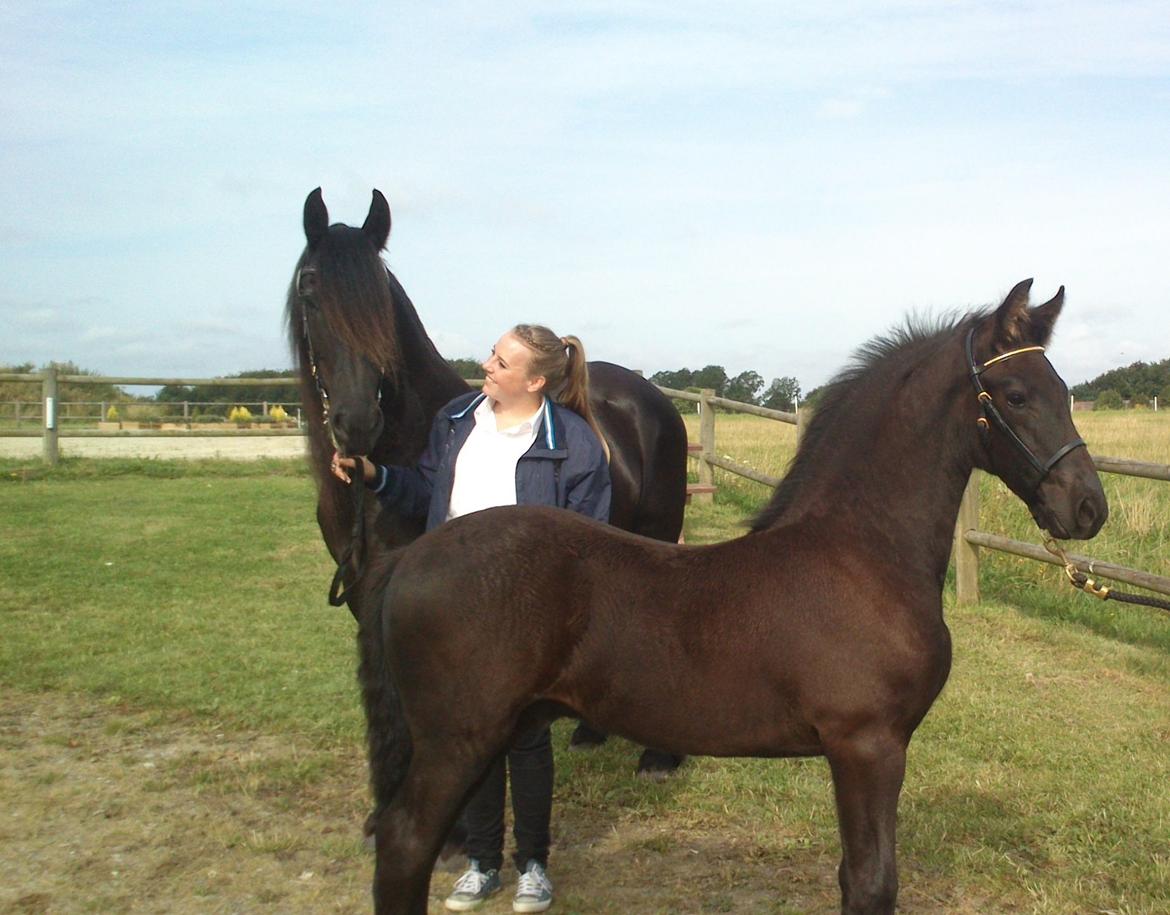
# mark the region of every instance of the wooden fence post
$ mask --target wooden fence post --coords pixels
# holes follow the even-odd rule
[[[979,512],[979,491],[981,470],[975,469],[968,480],[960,507],[955,529],[954,544],[956,595],[956,602],[960,607],[978,603],[980,598],[978,568],[979,562],[978,549],[975,545],[968,543],[964,535],[967,530],[978,530]]]
[[[812,418],[812,411],[810,407],[798,405],[796,410],[797,414],[796,433],[798,445],[802,441],[808,425]]]
[[[58,400],[58,372],[55,365],[51,364],[46,369],[43,382],[44,453],[44,460],[51,465],[56,465],[59,460],[57,420]]]
[[[715,409],[711,400],[715,395],[714,389],[700,389],[701,400],[699,404],[700,420],[700,437],[701,452],[699,456],[698,468],[699,484],[709,486],[714,486],[714,469],[709,460],[715,456]],[[709,492],[694,493],[693,499],[698,502],[709,503],[713,501],[713,494]]]

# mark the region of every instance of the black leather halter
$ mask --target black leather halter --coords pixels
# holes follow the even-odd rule
[[[350,539],[343,552],[331,582],[327,601],[333,606],[340,606],[347,603],[351,592],[365,571],[359,560],[364,552],[364,505],[365,485],[360,479],[351,489],[353,502],[354,520]],[[295,280],[295,287],[301,307],[302,329],[307,351],[309,367],[322,405],[322,422],[327,428],[335,448],[337,444],[330,421],[330,403],[327,389],[320,375],[310,333],[306,306],[314,304],[312,283],[318,274],[316,268],[307,266],[298,269]],[[385,374],[380,365],[376,396],[379,406],[382,398],[382,383]],[[350,572],[350,586],[342,588],[347,568]],[[351,611],[357,619],[357,610],[351,605]]]
[[[1045,347],[1037,345],[1025,347],[1003,353],[977,366],[973,351],[973,340],[977,325],[972,325],[966,337],[965,346],[969,375],[976,392],[983,414],[977,421],[981,428],[987,430],[991,424],[1004,434],[1013,445],[1026,459],[1037,475],[1031,488],[1036,489],[1056,464],[1069,453],[1079,447],[1086,447],[1083,439],[1078,438],[1062,446],[1046,461],[1042,462],[1013,430],[996,406],[990,394],[984,386],[980,376],[991,366],[1012,357],[1030,352],[1044,353]]]

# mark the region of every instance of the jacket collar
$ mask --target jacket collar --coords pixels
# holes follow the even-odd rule
[[[550,451],[560,450],[563,446],[561,440],[560,424],[556,422],[554,408],[551,399],[544,395],[540,415],[540,427],[538,433],[538,441],[542,440],[546,449]],[[467,403],[448,414],[449,418],[456,421],[465,419],[472,415],[477,407],[486,399],[487,395],[481,392],[470,399]]]

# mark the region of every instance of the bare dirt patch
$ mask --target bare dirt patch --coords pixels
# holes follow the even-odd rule
[[[5,809],[0,824],[0,913],[172,913],[281,913],[368,912],[373,858],[360,844],[359,827],[366,810],[365,768],[359,747],[316,748],[285,737],[239,732],[202,720],[185,720],[80,696],[14,691],[0,697],[0,791]],[[672,912],[791,913],[838,911],[834,848],[795,849],[756,840],[735,827],[711,833],[625,819],[617,810],[582,819],[559,812],[554,818],[555,843],[552,875],[559,885],[555,911],[562,913]],[[981,911],[978,900],[932,898],[923,886],[902,895],[901,912]],[[453,876],[444,870],[434,874],[429,912],[438,915]],[[509,913],[514,874],[507,874],[504,892],[481,910],[490,915]]]
[[[359,754],[331,753],[263,735],[233,733],[205,722],[158,721],[159,716],[59,694],[13,693],[0,698],[0,789],[6,808],[0,827],[0,858],[3,862],[0,911],[50,913],[358,912],[367,910],[369,863],[355,832],[365,801],[363,764]]]
[[[244,460],[267,458],[299,457],[305,455],[305,439],[299,435],[244,435],[238,436],[172,436],[132,435],[109,437],[87,436],[60,436],[59,451],[62,456],[72,457],[182,459],[213,458]],[[43,452],[43,440],[38,437],[0,436],[0,457],[23,458],[38,458]]]

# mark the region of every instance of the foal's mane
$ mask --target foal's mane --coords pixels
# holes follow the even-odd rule
[[[871,427],[876,417],[888,408],[891,391],[900,387],[914,377],[921,364],[945,342],[985,316],[990,308],[960,314],[950,313],[935,317],[911,315],[903,325],[862,345],[853,355],[849,364],[830,381],[819,398],[813,416],[786,473],[768,504],[751,522],[751,531],[761,531],[779,523],[807,487],[842,449],[865,449],[865,441],[857,433]]]

